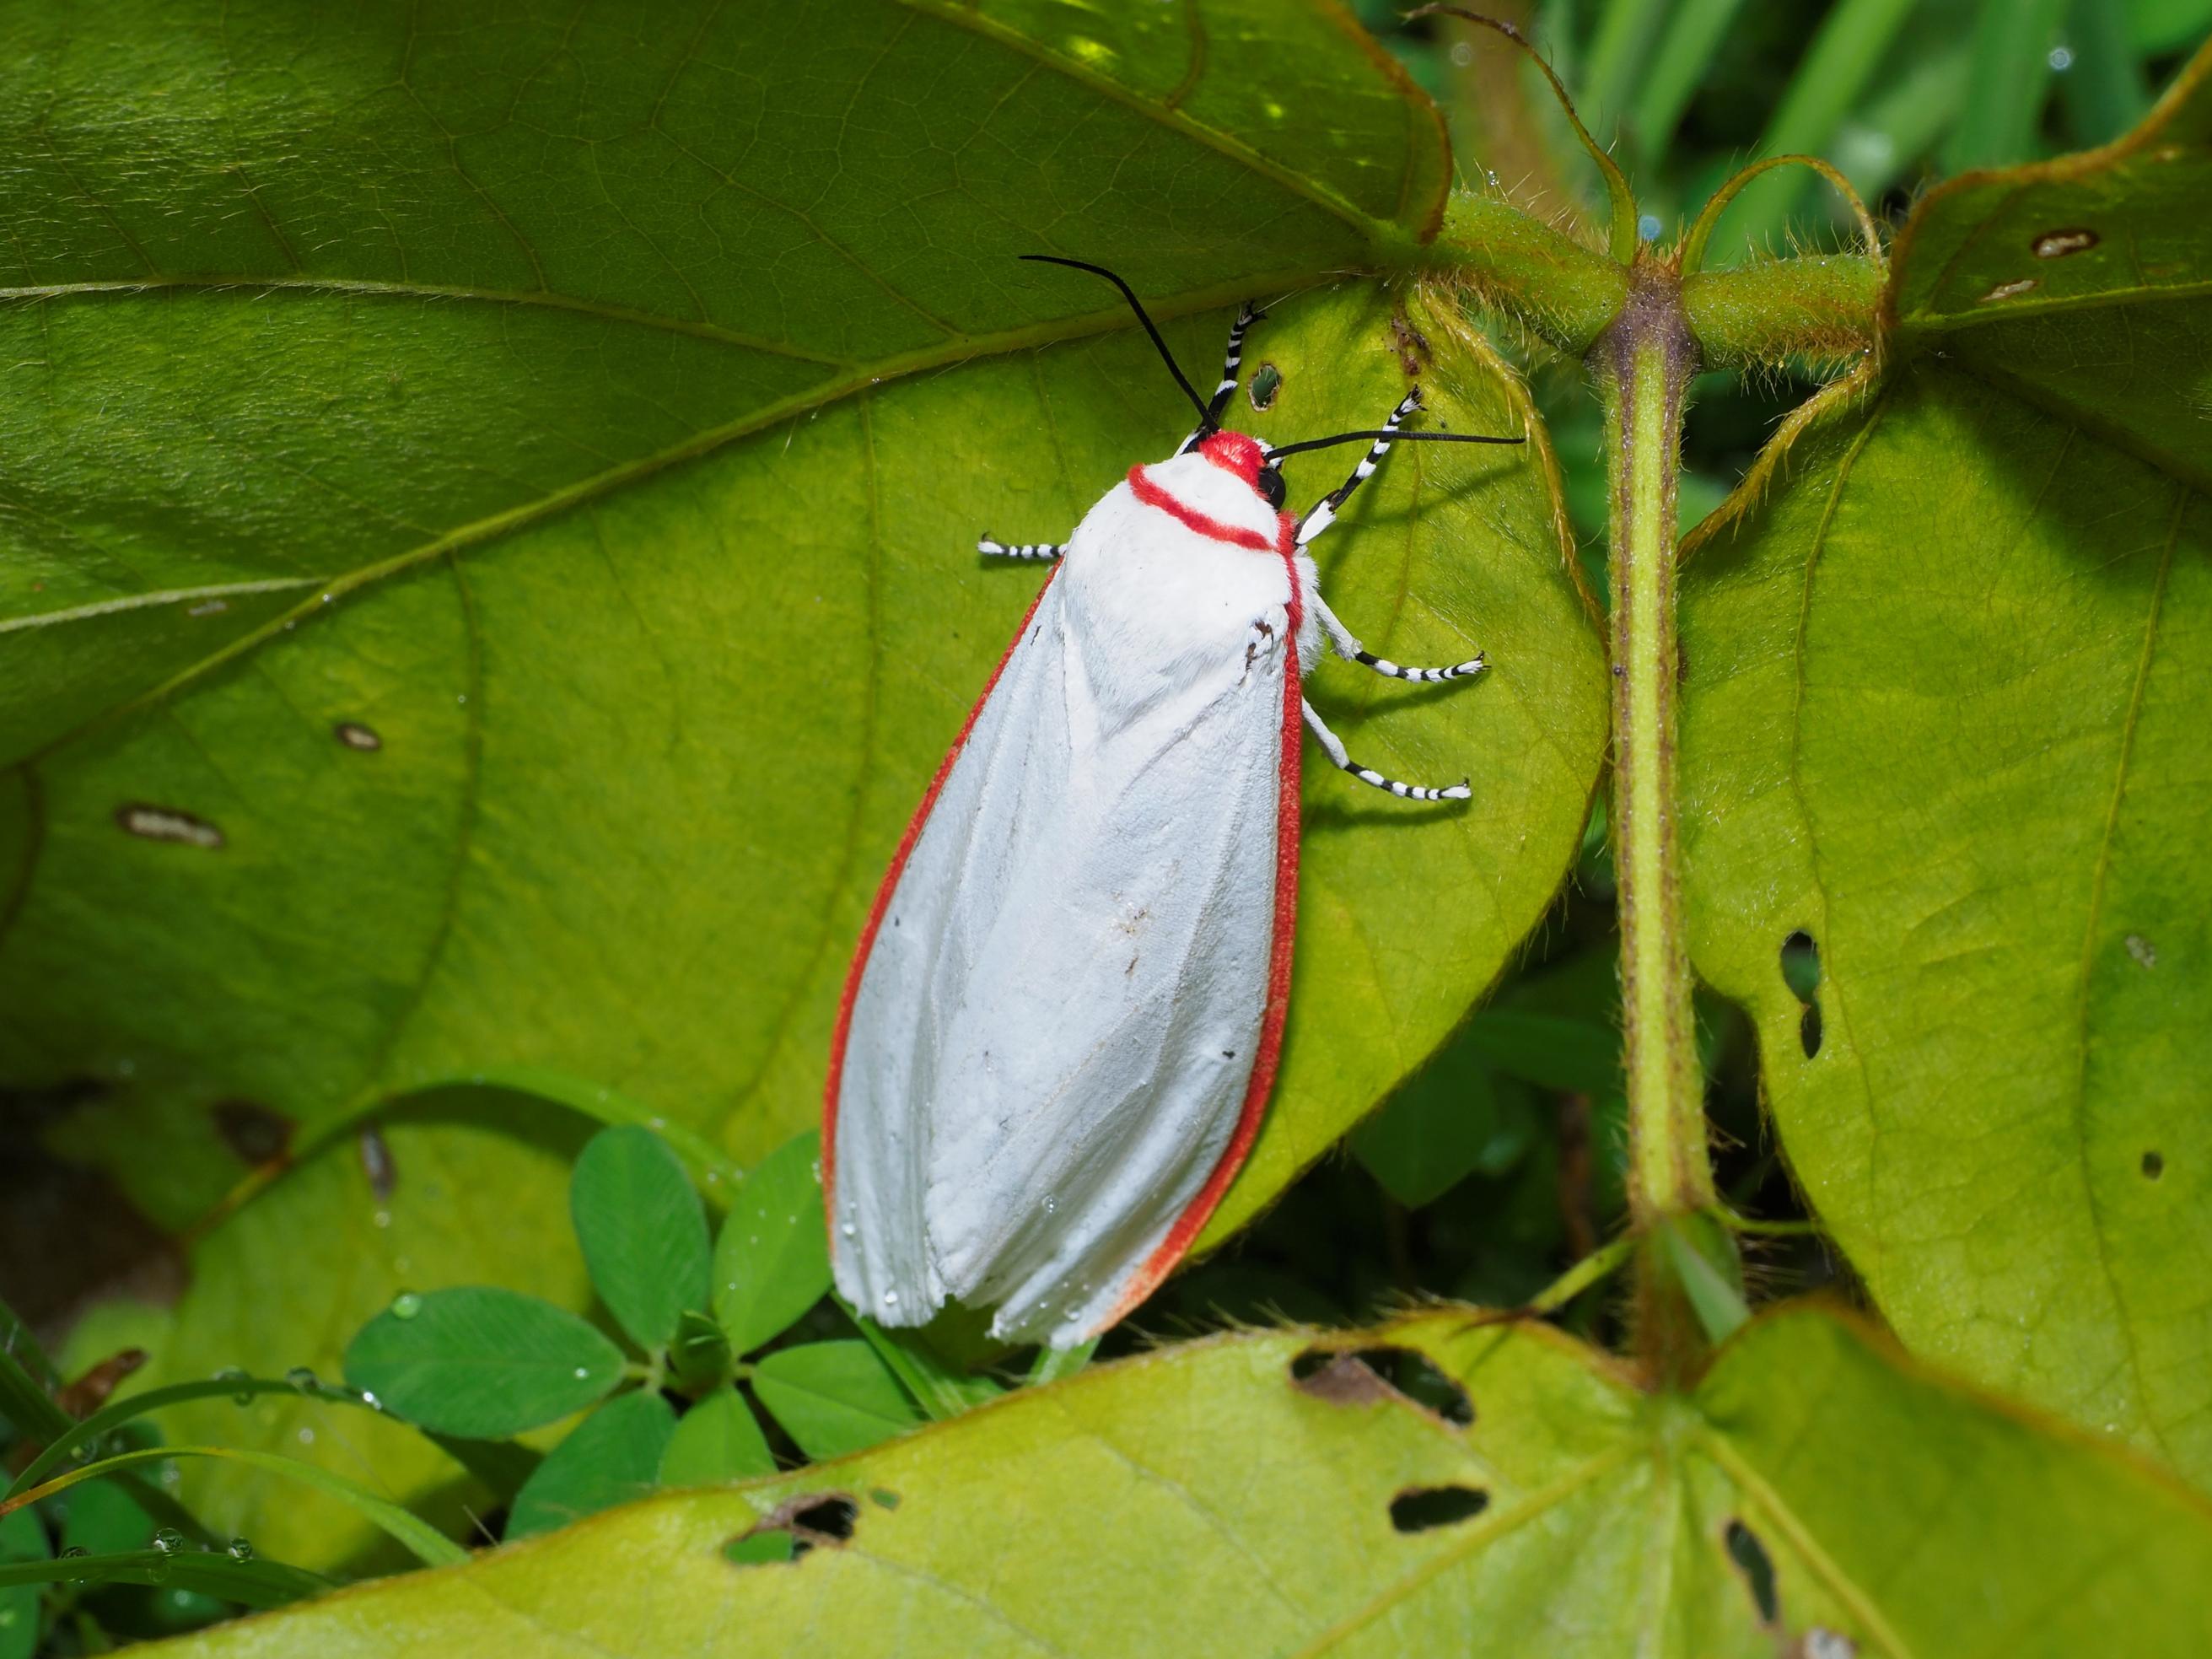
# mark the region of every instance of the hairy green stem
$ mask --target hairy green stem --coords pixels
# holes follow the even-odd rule
[[[1622,947],[1621,973],[1630,1133],[1628,1194],[1638,1231],[1716,1202],[1708,1157],[1687,955],[1680,920],[1675,747],[1678,665],[1675,553],[1679,443],[1687,386],[1699,359],[1685,320],[1679,282],[1670,267],[1647,259],[1632,270],[1627,301],[1589,357],[1603,405],[1609,475],[1614,762],[1613,829]]]
[[[1860,253],[1832,253],[1758,262],[1745,267],[1699,272],[1682,281],[1685,316],[1706,369],[1780,366],[1799,360],[1833,366],[1871,355],[1877,341],[1877,311],[1887,273],[1879,259]]]
[[[1528,216],[1500,198],[1461,189],[1449,201],[1441,233],[1426,251],[1427,264],[1437,276],[1468,290],[1471,297],[1506,314],[1553,347],[1575,356],[1587,352],[1620,310],[1627,294],[1627,271],[1612,260]]]

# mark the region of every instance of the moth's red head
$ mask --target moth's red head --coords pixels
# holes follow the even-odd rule
[[[1203,439],[1199,446],[1200,453],[1207,459],[1255,487],[1258,475],[1265,464],[1265,451],[1259,442],[1244,434],[1219,429]]]
[[[1264,446],[1244,434],[1219,429],[1207,435],[1199,444],[1199,453],[1246,483],[1272,507],[1279,510],[1284,498],[1284,483],[1279,470],[1270,465]]]

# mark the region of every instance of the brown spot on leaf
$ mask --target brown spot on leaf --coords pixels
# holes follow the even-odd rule
[[[209,1109],[220,1134],[233,1152],[247,1164],[254,1167],[285,1158],[296,1126],[291,1120],[265,1106],[240,1097],[218,1101]]]

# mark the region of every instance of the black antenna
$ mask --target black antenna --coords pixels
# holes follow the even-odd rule
[[[1264,453],[1269,465],[1286,455],[1362,440],[1398,441],[1449,441],[1489,444],[1516,445],[1526,442],[1525,437],[1514,437],[1376,429],[1350,432],[1271,447]]]
[[[1017,257],[1032,262],[1050,263],[1091,273],[1109,280],[1120,290],[1151,339],[1180,387],[1199,412],[1202,428],[1209,432],[1216,428],[1218,422],[1175,360],[1162,335],[1127,282],[1115,272],[1102,266],[1075,259],[1041,254],[1026,254]]]

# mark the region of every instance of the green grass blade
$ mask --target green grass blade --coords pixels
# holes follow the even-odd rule
[[[41,1486],[0,1501],[0,1515],[46,1498],[87,1480],[115,1474],[133,1466],[173,1457],[206,1457],[237,1462],[310,1486],[349,1504],[429,1566],[453,1565],[466,1559],[466,1552],[406,1510],[328,1470],[295,1458],[245,1449],[210,1446],[154,1447],[123,1453],[52,1479]]]
[[[23,1434],[45,1442],[67,1431],[72,1420],[54,1401],[40,1375],[52,1378],[57,1375],[21,1321],[3,1304],[0,1304],[0,1415]]]
[[[277,1607],[319,1594],[333,1587],[333,1581],[284,1563],[248,1558],[242,1560],[220,1551],[146,1549],[137,1551],[0,1563],[0,1587],[51,1583],[88,1586],[117,1582],[192,1590],[258,1609]]]
[[[1606,0],[1598,19],[1586,70],[1578,90],[1580,105],[1592,128],[1604,138],[1606,128],[1622,118],[1631,106],[1630,91],[1670,9],[1669,0]]]
[[[1696,89],[1711,68],[1717,48],[1741,6],[1742,0],[1686,0],[1674,13],[1631,108],[1631,125],[1645,164],[1656,166],[1663,159],[1674,131]]]
[[[1965,106],[1943,153],[1947,171],[2008,164],[2033,159],[2038,122],[2052,70],[2049,58],[2065,9],[2065,0],[1981,0],[1973,37],[1973,69]]]
[[[2134,126],[2148,111],[2151,101],[2130,36],[2130,7],[2118,0],[2072,0],[2066,22],[2067,46],[2071,56],[2070,68],[2061,78],[2061,90],[2071,137],[2082,149],[2105,144]]]
[[[94,1443],[127,1421],[163,1407],[191,1400],[221,1396],[246,1396],[305,1392],[290,1382],[240,1377],[178,1383],[143,1391],[112,1403],[57,1435],[1,1494],[10,1498],[33,1486],[68,1458],[74,1448]],[[375,1410],[370,1401],[352,1392],[325,1388],[309,1396]]]
[[[862,1336],[933,1420],[953,1418],[1000,1395],[1002,1388],[988,1376],[969,1375],[950,1368],[933,1354],[915,1332],[887,1330],[842,1302]]]
[[[1814,36],[1759,146],[1759,154],[1826,153],[1844,117],[1856,104],[1911,10],[1914,0],[1841,0]],[[1773,249],[1808,184],[1802,171],[1778,168],[1747,185],[1728,212],[1713,244],[1723,259],[1730,248]]]

